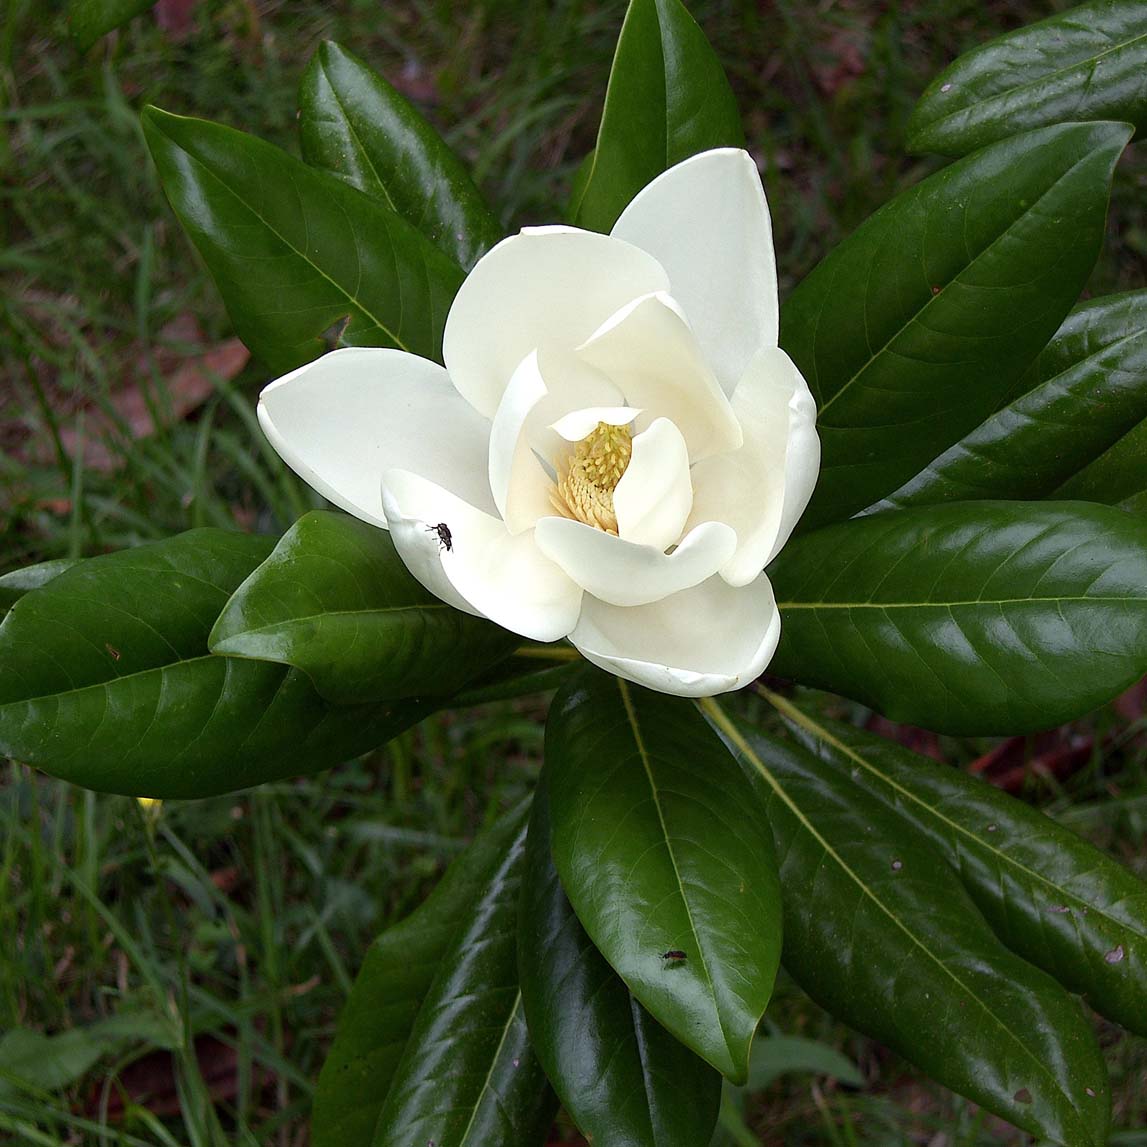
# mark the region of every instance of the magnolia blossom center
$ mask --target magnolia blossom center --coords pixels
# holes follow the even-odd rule
[[[574,445],[568,457],[557,465],[556,485],[551,494],[551,501],[555,509],[563,516],[616,535],[618,528],[613,501],[614,490],[626,470],[632,455],[632,436],[628,427],[599,422],[592,432]]]

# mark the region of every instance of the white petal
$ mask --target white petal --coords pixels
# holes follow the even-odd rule
[[[662,552],[680,538],[692,507],[692,488],[689,456],[685,440],[677,426],[667,419],[659,418],[647,429],[633,438],[631,460],[612,494],[619,535],[623,540],[651,546]]]
[[[763,574],[750,585],[734,588],[718,577],[650,605],[632,608],[615,607],[585,596],[580,621],[569,638],[587,660],[623,678],[661,692],[690,697],[706,696],[741,688],[756,679],[770,662],[780,637],[780,617],[769,580]]]
[[[397,549],[414,576],[438,596],[524,636],[544,643],[566,636],[577,621],[583,591],[538,549],[532,531],[510,536],[503,521],[479,511],[433,483],[409,471],[388,470],[383,477],[383,502]],[[450,549],[442,545],[434,529],[439,523],[446,525],[451,537]]]
[[[599,369],[623,392],[627,405],[642,408],[649,419],[660,416],[673,420],[684,434],[693,460],[740,446],[741,432],[728,399],[704,359],[698,342],[674,300],[662,292],[637,298],[609,318],[577,352],[583,360]]]
[[[692,468],[694,495],[690,524],[717,518],[730,524],[736,530],[739,547],[721,575],[734,586],[750,583],[783,547],[810,499],[819,474],[820,445],[815,426],[816,406],[807,384],[784,350],[767,347],[754,358],[733,396],[733,406],[744,428],[745,444],[736,452],[707,459]]]
[[[258,419],[270,443],[298,475],[333,503],[373,525],[387,526],[380,494],[380,477],[387,467],[413,468],[483,510],[494,509],[486,474],[490,424],[459,397],[442,366],[402,351],[371,348],[345,348],[325,355],[269,384],[259,396]]]
[[[778,295],[770,216],[760,178],[753,160],[744,150],[726,148],[700,153],[672,167],[646,186],[625,209],[611,232],[655,256],[669,274],[671,295],[681,304],[722,387],[730,394],[753,356],[761,347],[778,345]]]
[[[533,349],[545,351],[568,350],[585,341],[611,314],[634,297],[667,288],[667,276],[656,260],[641,249],[611,237],[566,227],[530,228],[499,243],[478,261],[458,292],[448,316],[444,334],[444,359],[457,390],[478,410],[492,419],[516,365]]]
[[[556,517],[539,519],[535,531],[538,548],[589,593],[611,604],[622,606],[644,605],[706,580],[723,567],[736,548],[736,534],[724,523],[710,522],[698,526],[686,536],[671,555],[650,546],[636,544],[577,521]]]
[[[579,442],[590,434],[601,421],[612,426],[625,426],[631,423],[643,412],[639,409],[620,406],[616,407],[591,407],[572,411],[551,424],[551,429],[567,442]]]
[[[539,370],[537,352],[533,352],[519,363],[503,396],[492,424],[489,457],[489,475],[490,485],[497,508],[511,534],[517,534],[533,526],[538,517],[552,513],[551,494],[554,484],[532,449],[525,427],[530,414],[546,399],[548,392]]]

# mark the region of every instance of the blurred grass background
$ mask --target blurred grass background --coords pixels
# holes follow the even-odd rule
[[[576,165],[592,145],[624,0],[469,0],[170,0],[83,55],[70,43],[61,4],[5,0],[0,15],[0,572],[46,558],[96,553],[204,524],[281,532],[313,499],[261,443],[251,401],[267,374],[235,345],[214,289],[163,200],[138,127],[143,103],[224,121],[296,151],[295,85],[312,50],[324,37],[342,41],[411,97],[467,159],[508,229],[556,218]],[[417,905],[453,854],[529,787],[540,758],[544,699],[434,717],[371,757],[323,776],[224,798],[144,810],[129,800],[82,792],[11,764],[0,777],[0,1091],[0,1141],[24,1144],[305,1145],[309,1096],[339,1009],[369,939]],[[770,197],[783,293],[874,208],[939,164],[901,152],[906,117],[926,82],[963,49],[1067,6],[1035,1],[698,0],[690,6],[728,68]],[[927,1144],[934,1147],[1026,1141],[837,1024],[783,979],[769,1022],[842,1051],[859,1065],[866,1085],[848,1090],[817,1074],[788,1074],[748,1104],[755,1142],[767,1144]],[[1034,741],[1007,748],[1025,794],[1147,875],[1147,786],[1141,702],[1129,702],[1062,733],[1056,745],[1075,749],[1069,774],[1026,767],[1060,750]],[[1137,148],[1117,172],[1107,247],[1093,277],[1093,293],[1144,286],[1147,251],[1147,164]],[[1116,1088],[1116,1144],[1147,1144],[1147,1043],[1102,1026]],[[944,741],[937,746],[959,765],[981,757],[990,743]]]

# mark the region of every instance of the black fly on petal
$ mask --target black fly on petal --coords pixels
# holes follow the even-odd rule
[[[446,523],[440,521],[440,523],[426,527],[427,531],[437,535],[439,542],[440,548],[452,553],[453,547],[452,533]]]

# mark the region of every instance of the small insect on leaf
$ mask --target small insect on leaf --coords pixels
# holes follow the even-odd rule
[[[687,955],[684,951],[678,950],[669,950],[661,954],[661,959],[667,963],[677,963],[687,960]]]
[[[427,531],[437,535],[441,549],[445,549],[448,552],[452,552],[453,548],[452,534],[446,523],[442,522],[437,524],[426,527]]]

